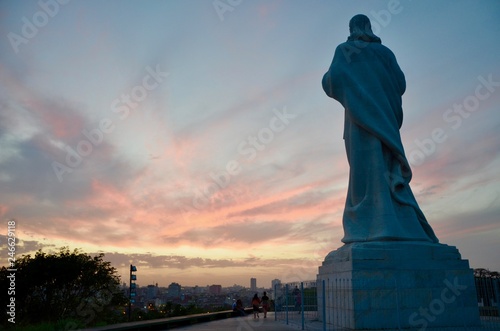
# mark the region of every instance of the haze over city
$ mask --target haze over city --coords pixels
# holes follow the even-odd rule
[[[139,285],[175,283],[188,286],[216,284],[249,286],[251,276],[257,279],[257,287],[269,287],[273,278],[286,281],[313,280],[325,255],[342,245],[342,221],[349,171],[343,143],[343,108],[323,92],[320,80],[330,65],[335,47],[347,39],[349,18],[361,12],[371,19],[374,32],[393,51],[406,77],[407,89],[403,97],[404,122],[400,132],[413,171],[412,190],[441,243],[456,246],[473,267],[499,271],[500,205],[500,68],[498,64],[500,25],[500,2],[492,0],[436,1],[263,1],[187,0],[146,2],[132,1],[2,1],[0,7],[0,190],[1,242],[5,242],[7,220],[16,219],[17,256],[69,246],[90,253],[103,252],[126,282],[130,263],[136,265]],[[7,247],[0,244],[0,254],[7,262]]]

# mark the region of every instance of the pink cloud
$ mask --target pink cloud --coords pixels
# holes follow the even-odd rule
[[[8,211],[9,208],[7,208],[9,207],[3,204],[0,204],[0,217],[4,217],[4,215],[6,215]]]
[[[90,198],[87,203],[98,208],[108,210],[125,210],[130,208],[132,204],[130,199],[125,192],[121,191],[113,185],[104,182],[100,180],[94,179],[91,184],[92,192],[89,197]]]
[[[13,73],[3,66],[0,65],[0,69],[5,77],[0,81],[8,93],[20,102],[19,106],[26,108],[46,129],[53,136],[59,139],[70,139],[80,135],[85,123],[85,119],[79,114],[74,105],[61,99],[41,96],[38,92],[30,88],[16,77]]]
[[[276,2],[271,2],[259,4],[258,9],[258,13],[260,18],[266,18],[271,14],[277,11],[281,5],[280,1],[274,1]]]

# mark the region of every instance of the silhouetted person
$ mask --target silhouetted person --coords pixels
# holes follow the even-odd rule
[[[259,318],[259,308],[261,301],[259,298],[257,293],[256,292],[252,299],[252,306],[254,318]]]
[[[299,312],[300,314],[301,308],[301,300],[302,300],[301,296],[301,292],[298,288],[298,286],[295,286],[294,290],[292,292],[293,297],[294,295],[295,306],[295,310]]]
[[[270,307],[270,303],[269,298],[266,293],[267,292],[263,292],[263,296],[261,298],[262,306],[263,308],[264,318],[267,318],[267,312],[269,311]]]
[[[246,316],[246,313],[243,306],[242,301],[241,299],[237,299],[233,307],[233,311],[240,315],[241,316]]]

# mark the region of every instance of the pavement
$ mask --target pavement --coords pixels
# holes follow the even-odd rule
[[[253,314],[243,317],[238,317],[202,323],[192,325],[175,329],[175,330],[196,331],[219,331],[223,330],[246,331],[282,331],[301,330],[297,325],[286,325],[284,321],[282,320],[275,321],[274,313],[268,312],[267,318],[263,318],[263,313],[260,314],[260,318],[256,319],[253,318]]]

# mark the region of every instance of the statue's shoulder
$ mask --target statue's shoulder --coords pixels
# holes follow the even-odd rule
[[[359,40],[349,40],[338,45],[335,52],[335,58],[339,63],[344,61],[349,62],[358,62],[360,61],[365,62],[373,57],[374,53],[382,54],[384,57],[393,53],[386,47],[380,43],[374,42],[370,42]]]
[[[341,49],[346,49],[344,48],[349,47],[348,44],[348,42],[345,42],[341,43],[337,46],[335,51],[338,52],[343,50]]]
[[[390,48],[380,43],[372,43],[374,48],[379,50],[379,51],[388,53],[389,54],[394,55],[394,54]]]
[[[370,42],[359,40],[349,40],[347,41],[342,43],[337,46],[337,50],[344,51],[342,50],[355,48],[361,50],[366,48],[373,49],[379,49],[379,50],[388,52],[392,53],[392,51],[387,47],[381,43],[377,42]]]
[[[360,50],[365,49],[370,43],[365,42],[361,41],[352,41],[348,40],[348,41],[342,43],[337,46],[335,51],[335,55],[337,56],[355,53],[360,53]]]

